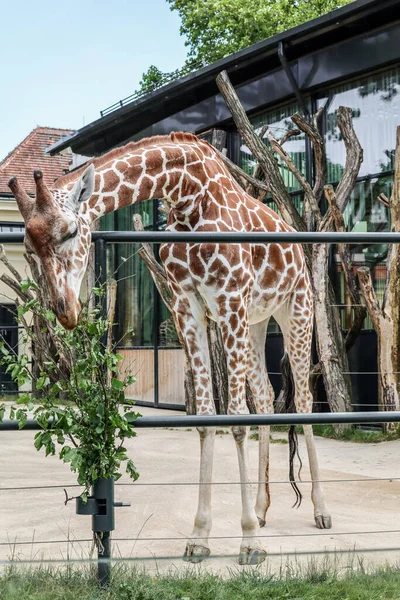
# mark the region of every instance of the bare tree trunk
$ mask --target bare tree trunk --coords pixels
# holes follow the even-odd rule
[[[373,285],[370,269],[365,267],[359,269],[358,274],[362,290],[378,339],[378,355],[379,405],[382,410],[399,410],[399,401],[398,378],[398,363],[396,355],[398,352],[398,340],[395,339],[395,330],[394,321],[399,318],[399,312],[400,308],[397,303],[397,307],[392,303],[386,306],[385,310],[382,310],[377,299]],[[395,313],[397,308],[397,318]]]
[[[332,304],[335,304],[334,296],[330,293],[329,278],[327,269],[329,248],[327,244],[315,244],[313,248],[312,263],[312,281],[314,293],[314,307],[316,328],[315,328],[318,356],[327,396],[331,410],[335,412],[345,412],[352,411],[350,379],[348,374],[349,370],[348,362],[343,339],[338,311]]]
[[[388,254],[387,263],[387,277],[383,301],[381,307],[376,296],[369,268],[361,268],[358,272],[359,280],[366,304],[377,334],[378,342],[379,401],[381,410],[400,410],[400,244],[393,244]],[[391,231],[400,232],[400,125],[396,133],[395,171],[393,191],[389,204],[391,215]]]

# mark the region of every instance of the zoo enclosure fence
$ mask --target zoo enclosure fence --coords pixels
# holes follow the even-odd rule
[[[133,340],[118,347],[129,363],[133,362],[146,372],[146,378],[141,378],[139,387],[132,398],[136,400],[138,406],[145,406],[178,410],[184,410],[183,394],[179,395],[181,385],[176,377],[170,377],[170,373],[182,359],[180,346],[175,339],[172,343],[160,338],[162,326],[171,321],[163,321],[168,317],[161,315],[160,311],[163,304],[153,282],[151,283],[152,291],[142,297],[129,300],[125,295],[134,294],[131,287],[125,288],[127,283],[122,276],[120,289],[118,283],[117,306],[120,305],[121,315],[117,315],[118,326],[117,339],[126,334],[128,323],[125,318],[126,302],[134,302],[130,309],[138,313],[144,310],[143,317],[147,327],[146,339],[142,339],[140,332],[143,319],[138,319],[134,327],[136,335]],[[156,244],[171,241],[240,243],[240,242],[286,242],[290,241],[303,243],[328,242],[334,244],[343,241],[352,244],[375,243],[379,244],[395,242],[400,234],[387,232],[377,233],[327,233],[319,234],[307,232],[277,233],[262,233],[200,232],[182,233],[153,231],[133,232],[102,231],[92,233],[95,249],[95,259],[96,279],[100,282],[107,280],[107,268],[110,276],[123,265],[114,259],[114,250],[119,244],[148,242]],[[374,400],[377,396],[377,371],[374,358],[376,354],[376,334],[372,329],[361,330],[360,337],[350,355],[350,367],[349,371],[354,387],[354,408],[360,410],[374,410],[378,407]],[[276,394],[279,392],[281,381],[278,357],[282,350],[282,334],[269,332],[268,336],[267,351],[268,372]],[[0,236],[0,243],[22,243],[24,233],[2,232]],[[326,409],[328,405],[325,398],[319,394],[318,402],[320,411]],[[8,381],[5,388],[15,393],[12,385]],[[346,310],[346,304],[338,304],[340,310]],[[135,286],[142,286],[142,279],[139,279]],[[126,273],[136,272],[130,266]]]
[[[173,242],[192,243],[269,243],[273,242],[314,243],[347,243],[351,244],[370,243],[400,243],[400,233],[392,232],[374,234],[368,233],[312,233],[308,232],[278,233],[242,233],[220,232],[216,233],[134,232],[96,232],[92,235],[95,246],[95,263],[96,277],[101,284],[107,280],[107,243],[132,242],[169,243]],[[355,413],[251,415],[180,416],[144,417],[138,418],[134,426],[138,428],[203,427],[223,427],[239,425],[278,425],[333,424],[346,423],[350,424],[400,422],[400,412],[353,412]],[[110,546],[99,551],[97,559],[99,583],[103,584],[109,582],[111,553]],[[19,233],[1,233],[0,242],[7,243],[23,243],[23,235]],[[0,425],[0,431],[19,429],[17,423],[6,419]],[[36,421],[28,421],[24,429],[33,430],[41,429]],[[39,485],[26,488],[1,487],[0,492],[15,489],[41,489]],[[400,533],[399,529],[377,532],[354,532],[357,533]],[[375,549],[382,551],[398,551],[398,547]],[[371,552],[370,548],[360,548],[357,553]],[[328,552],[307,552],[302,554],[324,554]],[[53,539],[35,543],[54,543]],[[179,485],[200,485],[199,483],[191,484],[180,482]],[[289,534],[289,537],[299,537],[299,534]],[[0,564],[9,564],[10,561],[0,561]],[[47,488],[71,486],[43,486]],[[9,543],[0,541],[1,546]],[[380,481],[388,478],[374,478]],[[15,542],[23,545],[29,542]],[[307,535],[325,535],[319,533]],[[302,551],[295,554],[300,556]],[[63,562],[58,560],[49,562]],[[60,540],[63,544],[66,540]],[[33,540],[29,544],[35,544]],[[128,537],[123,540],[129,541]],[[267,538],[272,536],[261,536]]]

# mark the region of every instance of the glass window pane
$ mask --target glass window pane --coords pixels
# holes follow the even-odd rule
[[[146,265],[138,253],[141,244],[124,244],[114,244],[114,272],[113,276],[118,282],[117,294],[115,339],[120,346],[131,347],[153,346],[154,300],[154,288],[153,281]],[[135,213],[140,214],[145,228],[151,230],[153,226],[153,201],[146,201],[133,206],[126,207],[117,211],[115,215],[116,231],[129,231],[133,230],[132,218]]]
[[[352,193],[347,206],[344,212],[344,217],[347,231],[352,231],[365,232],[370,231],[374,232],[383,231],[388,231],[390,228],[390,210],[377,198],[382,194],[390,197],[394,178],[390,177],[369,178],[357,183]]]
[[[292,103],[281,107],[273,109],[258,116],[251,118],[251,122],[257,133],[260,133],[263,125],[268,125],[270,130],[276,139],[280,139],[285,132],[296,128],[290,117],[299,110],[297,104]],[[303,133],[301,135],[291,138],[285,143],[284,147],[298,169],[304,173],[305,171],[305,137]],[[251,175],[256,164],[256,160],[244,142],[243,140],[240,147],[240,167]],[[279,159],[280,170],[286,186],[289,192],[301,190],[301,188],[295,177],[291,173],[281,159]],[[264,134],[263,140],[268,146],[269,144]]]
[[[345,147],[337,126],[337,111],[340,106],[350,107],[353,112],[353,119],[354,127],[364,152],[364,158],[359,175],[364,176],[394,170],[394,158],[396,127],[400,121],[400,66],[384,72],[375,74],[365,78],[333,87],[327,95],[318,100],[318,107],[325,106],[325,112],[324,116],[326,136],[326,144],[328,164],[328,180],[333,183],[340,179],[345,162]]]
[[[368,179],[357,183],[344,213],[347,230],[362,232],[377,232],[390,230],[390,213],[387,207],[377,199],[381,193],[390,198],[394,179],[390,176]],[[351,247],[353,264],[356,271],[361,266],[368,266],[371,270],[374,287],[380,304],[382,302],[387,274],[386,267],[386,261],[388,250],[388,244],[365,244]],[[348,306],[351,302],[350,298],[346,295],[344,277],[338,255],[336,255],[336,267],[339,274],[338,301],[345,306],[341,310],[343,328],[347,330],[353,320],[352,309]],[[368,315],[363,324],[363,329],[374,329],[371,320]]]
[[[158,339],[158,345],[162,347],[179,347],[181,346],[177,335],[173,318],[170,312],[167,308],[161,298],[159,302],[160,308],[159,312]],[[157,204],[158,209],[157,212],[157,229],[163,232],[166,228],[168,217],[164,209],[164,200],[159,200]]]

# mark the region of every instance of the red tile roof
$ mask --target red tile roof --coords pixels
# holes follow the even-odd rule
[[[42,170],[47,185],[51,186],[55,180],[69,170],[71,159],[71,154],[59,155],[52,157],[45,152],[47,148],[62,138],[74,132],[71,130],[61,129],[46,127],[36,127],[4,160],[0,161],[0,194],[10,194],[10,190],[7,185],[9,180],[12,176],[16,176],[28,194],[35,194],[35,187],[33,177],[33,170],[38,169]]]

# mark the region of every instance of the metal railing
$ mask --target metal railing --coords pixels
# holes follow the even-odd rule
[[[96,276],[100,282],[107,279],[107,244],[131,242],[140,243],[144,242],[157,243],[302,243],[308,244],[323,243],[371,244],[400,243],[400,233],[395,232],[375,233],[322,233],[300,232],[281,233],[273,232],[266,233],[204,232],[148,232],[95,232],[91,235],[95,245],[95,256]],[[221,427],[244,425],[264,426],[269,425],[293,425],[334,424],[387,423],[400,422],[400,411],[398,412],[368,412],[292,414],[184,416],[139,417],[133,426],[137,428],[158,428]],[[111,556],[98,555],[99,579],[102,583],[109,581]],[[19,233],[2,233],[0,237],[2,243],[22,243],[23,235]],[[0,431],[7,431],[19,429],[16,422],[5,419],[0,425]],[[36,430],[40,428],[37,422],[29,420],[23,429]],[[358,553],[371,552],[371,548],[358,549]],[[326,552],[313,551],[303,554],[326,554]],[[399,548],[381,548],[386,551],[393,551]],[[396,531],[378,532],[379,533],[399,533]],[[296,555],[302,554],[296,551]]]
[[[101,118],[153,92],[170,83],[186,76],[205,66],[204,61],[198,61],[171,72],[159,72],[158,76],[158,80],[154,81],[154,83],[146,85],[141,89],[111,105],[104,109],[100,110]]]

